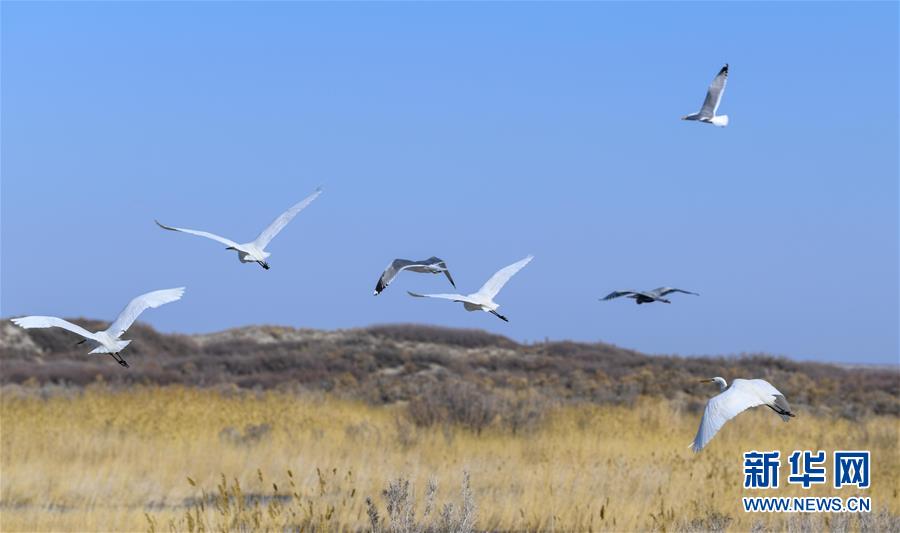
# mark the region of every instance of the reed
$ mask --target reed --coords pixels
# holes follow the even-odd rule
[[[751,411],[729,423],[706,450],[696,456],[687,449],[698,423],[697,416],[661,399],[639,399],[631,406],[578,404],[554,406],[527,431],[492,422],[476,431],[455,423],[415,424],[405,404],[377,406],[327,395],[149,386],[114,389],[100,385],[47,394],[25,388],[0,389],[0,528],[4,531],[241,531],[266,529],[419,531],[524,530],[782,530],[787,529],[898,530],[900,459],[896,451],[900,428],[897,417],[869,417],[858,421],[801,414],[787,425],[764,410]],[[747,514],[741,510],[742,453],[748,450],[861,449],[872,450],[872,487],[863,491],[841,489],[839,496],[871,495],[875,512],[869,515],[798,516]],[[784,487],[774,495],[832,496],[835,489]]]

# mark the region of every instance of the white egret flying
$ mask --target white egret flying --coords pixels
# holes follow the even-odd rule
[[[727,115],[715,115],[718,109],[724,92],[727,80],[729,67],[726,63],[718,73],[710,85],[705,99],[700,111],[689,115],[683,116],[682,120],[698,121],[711,124],[720,127],[724,127],[728,125],[729,120]]]
[[[242,263],[256,262],[267,271],[270,267],[266,260],[271,254],[264,249],[270,242],[294,217],[321,194],[322,190],[318,188],[313,193],[280,215],[251,242],[239,244],[229,239],[208,232],[196,230],[167,226],[157,221],[155,222],[162,228],[168,230],[182,232],[211,239],[226,245],[228,250],[234,250],[238,253],[239,259]]]
[[[407,270],[419,273],[444,274],[454,288],[456,287],[445,262],[441,259],[433,256],[423,261],[412,261],[404,259],[395,259],[385,269],[378,281],[373,295],[379,295],[392,281],[401,271]]]
[[[660,287],[649,291],[644,291],[622,290],[614,291],[602,298],[601,301],[607,301],[624,296],[635,300],[637,305],[648,303],[658,302],[671,303],[671,301],[663,297],[673,293],[681,293],[700,296],[700,294],[680,289],[668,287]]]
[[[185,287],[159,290],[143,294],[131,300],[111,325],[105,330],[92,333],[77,325],[57,317],[41,316],[31,316],[10,319],[13,323],[25,329],[59,327],[84,337],[78,344],[86,343],[93,348],[90,354],[101,354],[108,353],[121,365],[125,367],[130,366],[119,354],[132,340],[120,340],[121,335],[128,329],[142,312],[149,308],[156,308],[162,305],[179,300],[183,295]]]
[[[696,436],[690,447],[697,453],[704,448],[726,422],[749,408],[762,405],[766,405],[778,414],[786,422],[795,415],[782,393],[764,379],[735,379],[729,388],[725,379],[721,377],[714,377],[700,382],[714,382],[718,384],[722,392],[708,401]]]
[[[419,294],[408,291],[411,296],[419,297],[444,299],[462,303],[467,311],[475,311],[479,310],[493,314],[503,320],[508,322],[507,318],[496,311],[500,306],[493,300],[508,280],[532,260],[534,256],[530,255],[525,258],[498,271],[476,292],[466,296],[458,294]]]

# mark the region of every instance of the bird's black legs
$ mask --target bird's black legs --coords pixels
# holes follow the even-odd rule
[[[75,344],[77,345],[75,346],[85,343],[87,339],[83,339]]]
[[[765,404],[769,407],[779,415],[786,423],[789,419],[789,417],[795,417],[796,415],[788,410],[785,409],[778,405],[774,405]]]
[[[509,320],[504,316],[500,314],[493,310],[490,310],[490,313],[496,316],[506,322],[509,322]]]
[[[267,262],[263,261],[257,261],[257,262],[260,266],[266,270],[270,269],[270,267]]]
[[[117,353],[110,353],[111,356],[122,366],[128,368],[129,366],[127,362]]]

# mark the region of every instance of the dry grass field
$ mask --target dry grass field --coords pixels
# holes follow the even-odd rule
[[[579,404],[555,407],[525,431],[490,423],[479,431],[448,423],[423,426],[410,423],[410,410],[404,404],[374,405],[323,393],[205,389],[177,385],[115,388],[100,384],[82,388],[2,387],[0,412],[0,527],[3,531],[302,530],[357,530],[371,527],[369,512],[377,512],[380,527],[416,522],[482,530],[716,530],[897,530],[900,526],[898,417],[869,416],[859,420],[802,413],[787,425],[767,410],[757,409],[731,421],[701,455],[688,450],[699,416],[659,398],[639,398],[632,406]],[[748,450],[841,449],[871,449],[873,458],[872,487],[865,491],[841,489],[839,496],[871,495],[874,512],[870,515],[797,516],[743,513],[740,506],[742,475],[741,453]],[[835,489],[818,487],[802,495],[837,495]],[[801,488],[779,488],[778,496],[801,494]],[[462,489],[465,471],[470,477],[468,495]]]

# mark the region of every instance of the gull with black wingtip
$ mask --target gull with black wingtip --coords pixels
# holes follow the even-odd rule
[[[456,287],[447,267],[446,263],[441,259],[433,256],[423,261],[414,261],[403,259],[395,259],[388,265],[380,277],[376,285],[374,292],[376,296],[388,287],[388,286],[399,273],[407,270],[412,272],[423,273],[439,274],[443,273],[454,288]]]
[[[724,127],[728,125],[729,119],[727,115],[715,115],[718,109],[726,86],[729,68],[729,64],[725,64],[718,73],[708,88],[708,91],[700,111],[689,115],[683,116],[681,120],[697,121],[714,125],[720,127]]]

